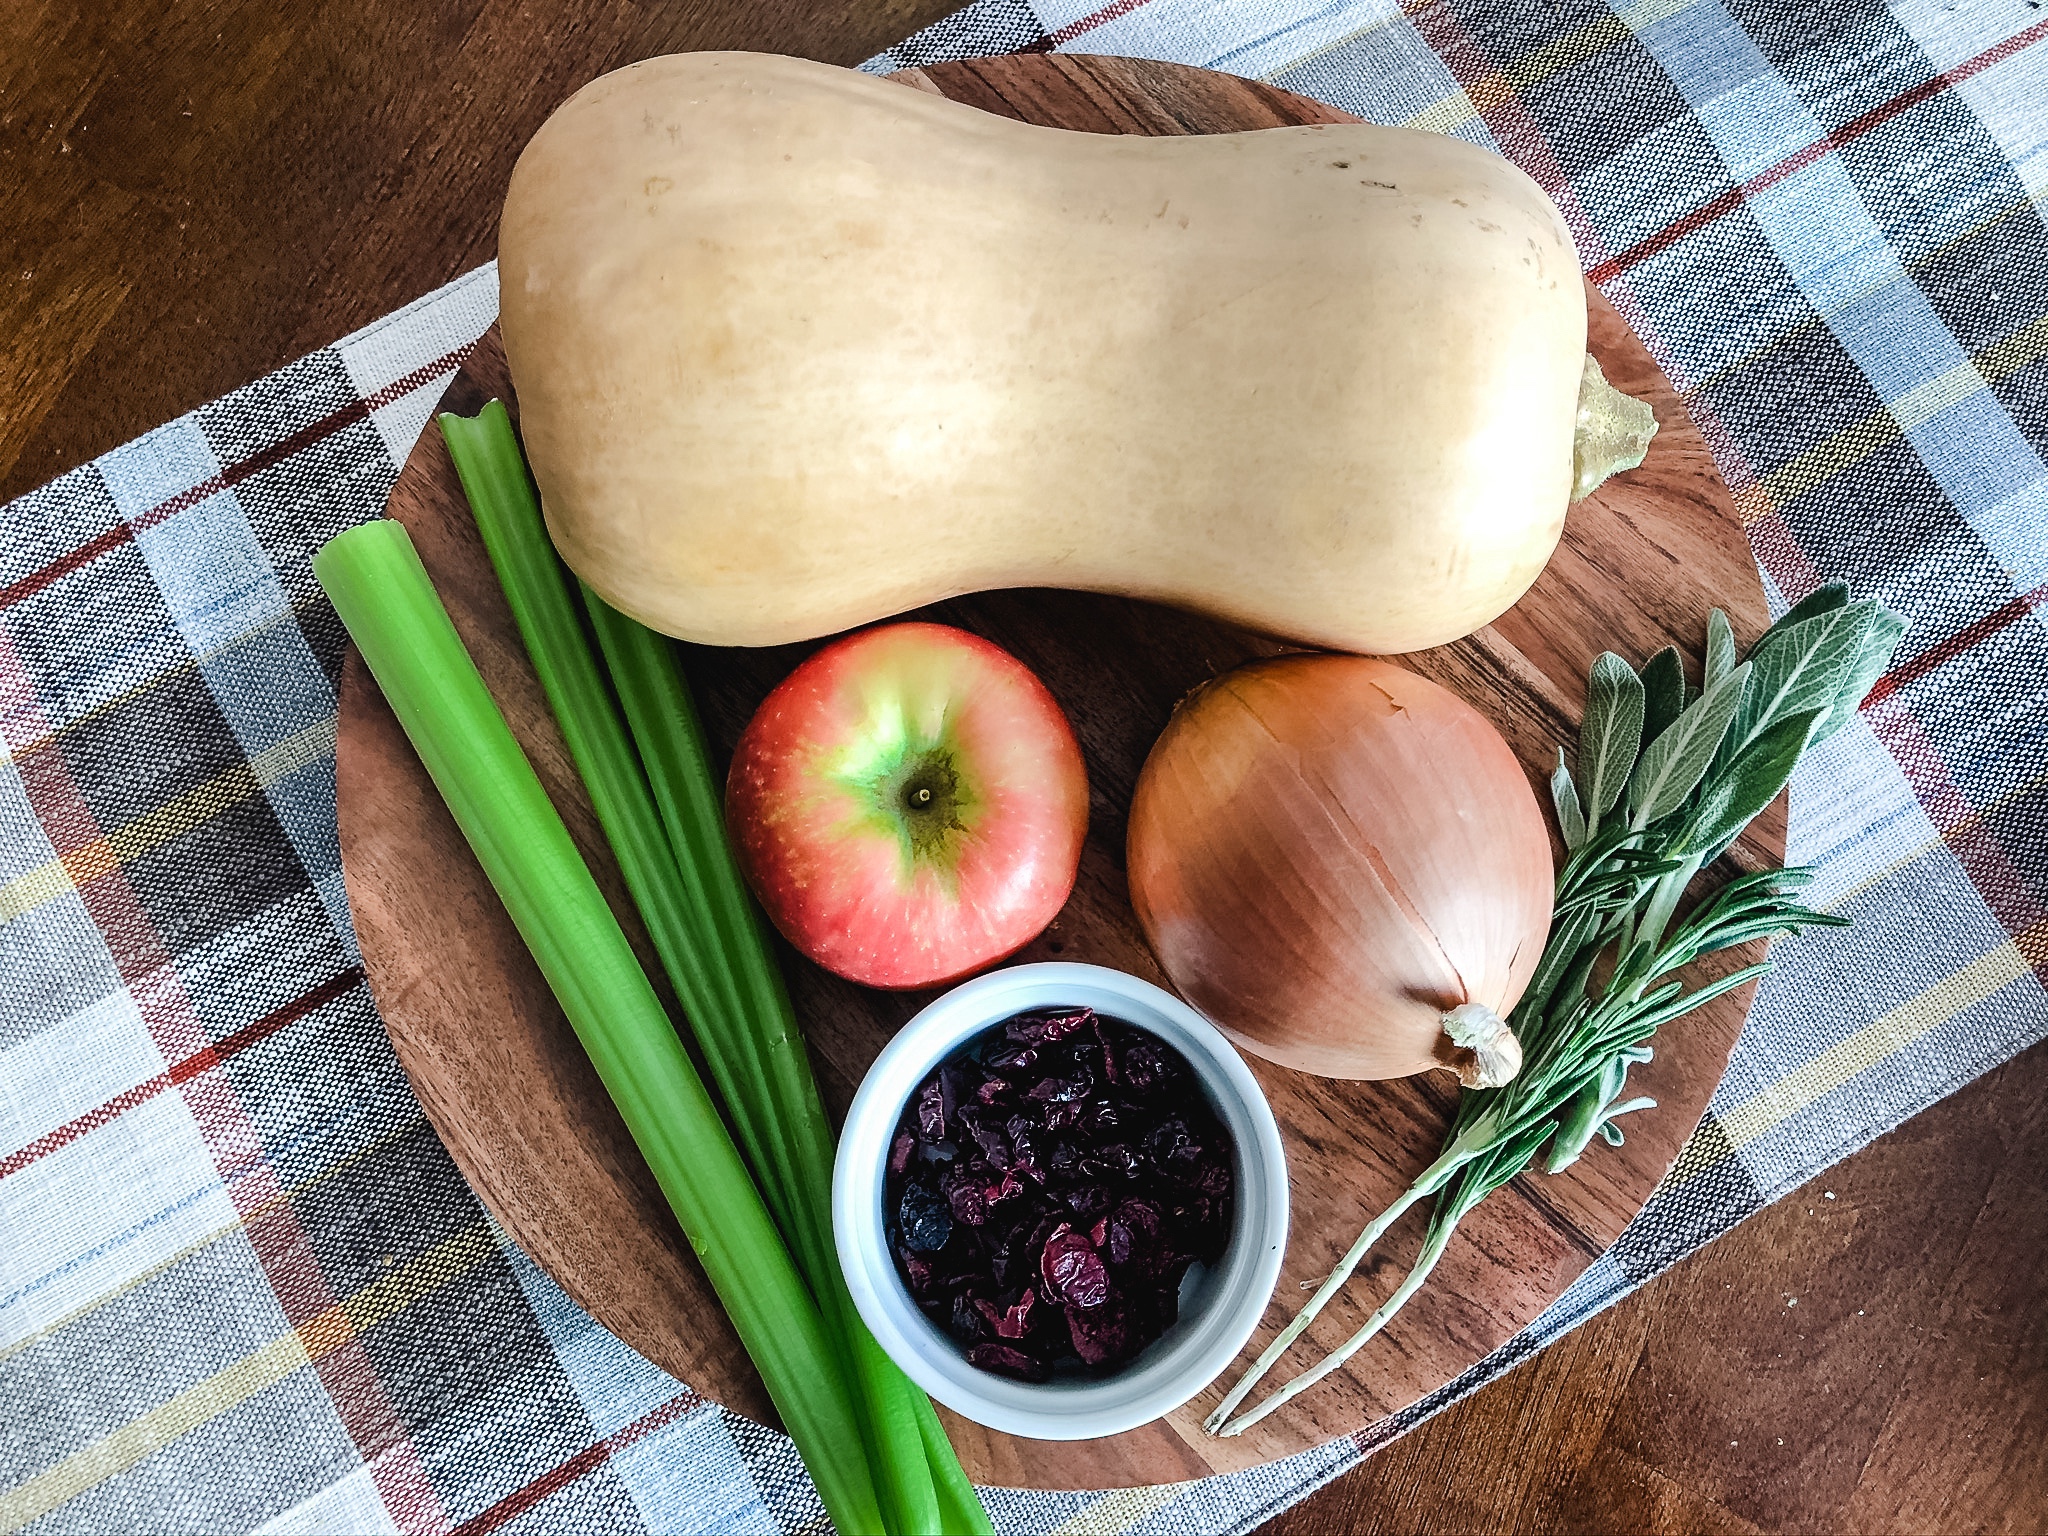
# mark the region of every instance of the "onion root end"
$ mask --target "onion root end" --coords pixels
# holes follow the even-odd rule
[[[1482,1003],[1466,1002],[1441,1015],[1442,1038],[1437,1042],[1433,1053],[1440,1065],[1456,1073],[1464,1087],[1484,1089],[1500,1087],[1513,1079],[1522,1067],[1522,1046],[1503,1018]]]

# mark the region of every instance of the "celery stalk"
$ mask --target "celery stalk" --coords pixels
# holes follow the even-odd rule
[[[726,840],[719,789],[696,713],[670,644],[583,591],[584,604],[618,697],[616,706],[589,652],[506,412],[494,401],[476,418],[440,418],[485,542],[550,700],[772,1212],[844,1352],[842,1359],[858,1401],[878,1496],[891,1531],[983,1531],[991,1527],[928,1403],[875,1344],[847,1294],[831,1237],[829,1203],[834,1142],[778,965]]]
[[[483,541],[531,661],[673,991],[700,1042],[715,1083],[729,1107],[746,1097],[763,1067],[750,1035],[719,1026],[738,1017],[739,996],[716,949],[702,941],[698,919],[704,896],[688,884],[671,851],[641,766],[583,626],[567,576],[545,532],[517,442],[502,404],[493,401],[477,419],[442,414],[440,423]],[[771,1210],[779,1216],[795,1173],[772,1121],[735,1112],[733,1130]],[[808,1274],[805,1254],[793,1254]]]
[[[918,1419],[917,1406],[930,1407],[876,1344],[851,1301],[834,1248],[829,1214],[834,1142],[780,969],[727,842],[717,781],[693,701],[668,641],[611,608],[585,587],[584,599],[679,864],[693,875],[706,937],[730,963],[746,998],[747,1032],[762,1042],[763,1071],[726,1098],[737,1119],[764,1115],[788,1147],[797,1173],[786,1204],[770,1204],[823,1309],[844,1331],[883,1508],[907,1531],[981,1531],[988,1520],[941,1432],[934,1448]],[[942,1511],[934,1484],[949,1477],[968,1493],[965,1508],[954,1497]]]
[[[846,1531],[878,1530],[882,1525],[855,1406],[840,1370],[819,1367],[838,1358],[824,1320],[629,944],[453,627],[402,525],[384,520],[342,533],[315,556],[314,571],[560,1003],[681,1224],[793,1438],[835,1525]]]

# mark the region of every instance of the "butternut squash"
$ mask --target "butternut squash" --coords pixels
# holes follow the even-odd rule
[[[567,562],[607,601],[658,630],[705,644],[765,645],[813,638],[976,589],[1046,585],[1128,594],[1188,606],[1302,643],[1397,653],[1458,638],[1500,614],[1530,585],[1556,545],[1573,485],[1576,419],[1613,396],[1588,367],[1583,286],[1569,231],[1541,189],[1506,161],[1453,138],[1359,124],[1285,128],[1207,137],[1117,137],[1030,127],[842,69],[776,56],[710,52],[653,59],[602,77],[574,95],[537,133],[514,169],[499,236],[503,334],[548,524]]]

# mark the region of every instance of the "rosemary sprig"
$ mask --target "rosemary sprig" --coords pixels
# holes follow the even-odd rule
[[[1731,626],[1718,609],[1709,620],[1703,685],[1692,690],[1675,647],[1657,653],[1639,674],[1617,655],[1604,652],[1592,669],[1574,776],[1561,751],[1550,788],[1569,856],[1558,874],[1551,932],[1536,972],[1509,1019],[1525,1056],[1521,1072],[1502,1087],[1464,1092],[1442,1153],[1389,1208],[1368,1225],[1327,1278],[1205,1422],[1211,1433],[1234,1436],[1341,1366],[1388,1322],[1425,1282],[1464,1216],[1544,1153],[1550,1174],[1570,1166],[1596,1138],[1621,1145],[1620,1116],[1655,1107],[1653,1099],[1625,1096],[1628,1069],[1651,1059],[1656,1029],[1766,971],[1754,964],[1690,990],[1673,976],[1696,959],[1755,940],[1846,922],[1795,900],[1813,872],[1782,868],[1733,878],[1672,926],[1686,888],[1782,790],[1804,750],[1845,724],[1888,664],[1905,622],[1873,599],[1853,603],[1845,585],[1819,588],[1771,627],[1738,666]],[[1436,1196],[1418,1258],[1390,1298],[1339,1348],[1234,1419],[1232,1414],[1351,1276],[1366,1253],[1407,1210]]]

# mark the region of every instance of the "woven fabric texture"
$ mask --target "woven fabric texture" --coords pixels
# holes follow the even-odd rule
[[[393,1058],[361,977],[340,880],[332,772],[340,630],[309,575],[311,553],[336,531],[376,515],[443,385],[496,312],[489,268],[0,509],[0,1531],[797,1531],[823,1516],[787,1441],[694,1396],[585,1317],[491,1222],[434,1137]],[[1174,59],[1263,78],[1375,120],[1464,135],[1520,163],[1566,210],[1587,269],[1648,343],[1714,447],[1778,606],[1837,576],[1910,616],[1895,668],[1794,782],[1790,859],[1823,869],[1812,898],[1856,925],[1781,946],[1724,1083],[1682,1160],[1613,1250],[1531,1327],[1463,1378],[1360,1436],[1249,1474],[1112,1494],[986,1493],[1005,1532],[1244,1531],[1886,1129],[2048,1033],[2048,469],[2047,19],[2027,4],[1641,0],[1631,5],[1125,0],[1103,7],[986,0],[869,61],[878,70],[988,53],[1059,49]]]

